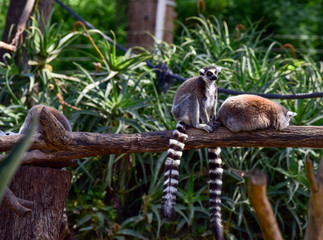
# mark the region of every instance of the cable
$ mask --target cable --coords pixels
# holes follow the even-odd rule
[[[317,98],[322,98],[323,96],[323,92],[310,93],[306,93],[288,94],[269,94],[255,93],[251,93],[234,90],[225,89],[221,88],[218,88],[218,92],[222,93],[235,95],[246,94],[251,94],[256,95],[267,98],[272,99],[298,99]]]

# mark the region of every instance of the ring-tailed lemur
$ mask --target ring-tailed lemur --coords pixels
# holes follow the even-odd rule
[[[255,130],[258,129],[264,129],[272,125],[276,130],[281,130],[285,128],[289,125],[290,119],[298,114],[290,111],[281,105],[270,100],[256,95],[243,94],[226,99],[220,108],[218,114],[217,120],[230,130],[234,132]]]
[[[162,200],[162,210],[163,216],[169,219],[173,218],[179,175],[178,169],[187,136],[186,131],[188,127],[192,127],[204,130],[210,132],[214,131],[219,126],[215,123],[217,102],[217,88],[216,81],[218,77],[218,73],[221,71],[221,67],[211,66],[207,66],[199,70],[199,76],[194,77],[187,80],[178,88],[173,102],[172,111],[173,116],[178,122],[176,128],[173,133],[173,139],[170,139],[170,144],[165,164],[165,175],[164,188]],[[209,149],[209,170],[210,180],[209,184],[210,204],[210,220],[213,232],[217,240],[223,240],[223,235],[220,208],[221,203],[222,169],[222,164],[220,156],[220,148]]]

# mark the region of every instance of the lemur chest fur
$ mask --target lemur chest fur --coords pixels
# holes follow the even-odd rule
[[[205,101],[205,106],[207,110],[207,112],[212,111],[212,110],[216,104],[216,91],[217,87],[215,83],[213,82],[209,83],[206,83],[206,89],[205,96],[203,100]]]

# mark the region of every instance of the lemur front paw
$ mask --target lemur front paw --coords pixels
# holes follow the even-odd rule
[[[210,121],[209,123],[205,124],[205,128],[204,128],[208,133],[216,131],[220,127],[220,123],[218,122],[212,121],[214,122]]]
[[[209,133],[213,132],[214,131],[214,127],[211,125],[206,124],[205,128],[203,129]]]
[[[195,127],[195,128],[204,130],[209,133],[213,131],[214,130],[212,126],[208,124],[199,124],[193,127]]]
[[[212,125],[214,129],[213,131],[214,131],[218,130],[221,125],[221,123],[219,122],[214,121],[213,123],[212,121]]]

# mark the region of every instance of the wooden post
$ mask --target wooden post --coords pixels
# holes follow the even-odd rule
[[[52,168],[30,167],[24,166],[18,170],[10,186],[11,191],[19,198],[32,201],[33,205],[31,209],[31,214],[24,216],[19,216],[13,211],[3,202],[0,204],[0,239],[12,240],[21,239],[58,240],[63,227],[62,225],[63,213],[70,185],[72,174],[66,171]]]
[[[130,0],[128,7],[128,16],[129,21],[128,30],[128,47],[141,46],[147,48],[154,46],[154,40],[149,34],[155,35],[157,6],[158,0]],[[164,29],[163,40],[169,43],[173,43],[173,37],[174,19],[176,18],[175,5],[175,1],[169,1],[166,7],[166,12],[164,22]]]
[[[167,1],[166,12],[164,25],[164,29],[163,40],[168,43],[173,43],[174,37],[174,20],[176,19],[177,15],[176,11],[175,10],[176,2],[173,0],[171,1]]]

